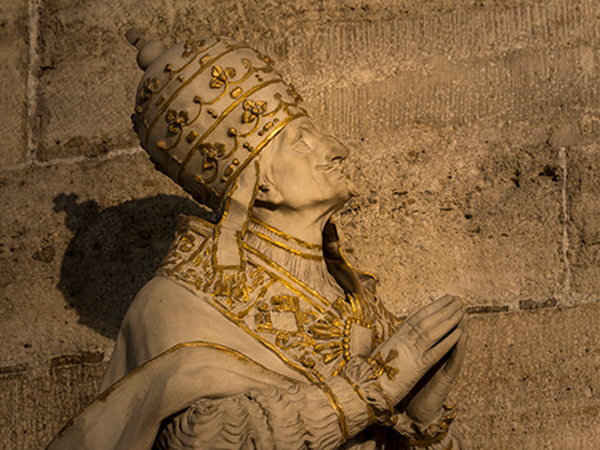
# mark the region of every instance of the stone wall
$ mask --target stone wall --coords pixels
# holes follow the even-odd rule
[[[187,37],[229,33],[271,55],[281,73],[297,87],[317,123],[351,147],[353,177],[363,184],[363,195],[351,201],[336,218],[343,232],[343,247],[351,262],[379,276],[379,293],[393,311],[401,315],[446,293],[463,296],[472,314],[469,356],[451,400],[457,407],[465,441],[474,449],[528,449],[595,450],[600,432],[600,154],[600,0],[299,0],[258,2],[250,0],[13,0],[0,3],[0,95],[2,108],[0,160],[0,384],[0,449],[42,449],[70,416],[94,396],[111,353],[120,322],[135,293],[151,277],[173,236],[177,214],[198,212],[198,207],[176,185],[155,171],[138,145],[129,120],[138,77],[134,48],[124,40],[124,32],[135,26],[170,44]]]

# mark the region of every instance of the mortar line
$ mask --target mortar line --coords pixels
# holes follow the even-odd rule
[[[562,293],[568,296],[570,294],[571,280],[571,268],[568,255],[569,247],[568,222],[568,213],[567,180],[568,171],[566,150],[564,146],[559,149],[559,159],[563,174],[562,193],[562,218],[563,222],[562,243],[562,251],[565,269],[565,284]]]
[[[38,31],[39,16],[40,0],[29,0],[29,60],[27,82],[27,123],[26,130],[27,140],[26,157],[25,159],[26,163],[34,163],[36,150],[33,136],[37,105],[37,95],[38,81],[36,76],[39,58],[38,51],[38,45],[39,29]]]
[[[21,170],[31,168],[43,168],[56,166],[74,164],[85,162],[100,162],[110,160],[122,156],[131,156],[140,153],[144,153],[144,150],[139,146],[114,150],[100,156],[95,157],[83,156],[76,156],[65,158],[54,159],[49,161],[39,161],[33,160],[29,162],[12,165],[4,167],[0,167],[0,173]]]

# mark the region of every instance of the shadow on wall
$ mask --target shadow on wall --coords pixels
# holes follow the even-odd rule
[[[123,318],[135,295],[153,276],[173,240],[179,213],[207,217],[203,208],[191,200],[171,195],[159,195],[146,199],[128,201],[101,211],[96,201],[77,202],[77,194],[60,194],[54,200],[54,212],[67,212],[66,226],[75,233],[64,255],[58,287],[72,307],[79,313],[81,323],[110,338],[115,339]]]

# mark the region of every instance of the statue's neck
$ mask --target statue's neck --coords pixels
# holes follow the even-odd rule
[[[345,293],[328,271],[321,245],[305,241],[275,228],[255,218],[251,218],[247,225],[247,230],[243,241],[273,261],[296,278],[310,286],[326,298],[333,301]]]
[[[293,236],[301,240],[309,243],[322,244],[322,233],[327,222],[335,210],[324,210],[319,208],[298,210],[280,207],[273,210],[266,208],[259,208],[255,207],[253,210],[253,216],[268,224],[277,230],[281,230],[288,235]]]

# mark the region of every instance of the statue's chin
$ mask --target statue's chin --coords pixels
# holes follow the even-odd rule
[[[353,181],[349,179],[348,182],[349,197],[348,201],[351,197],[356,197],[360,195],[360,191],[357,185]]]

